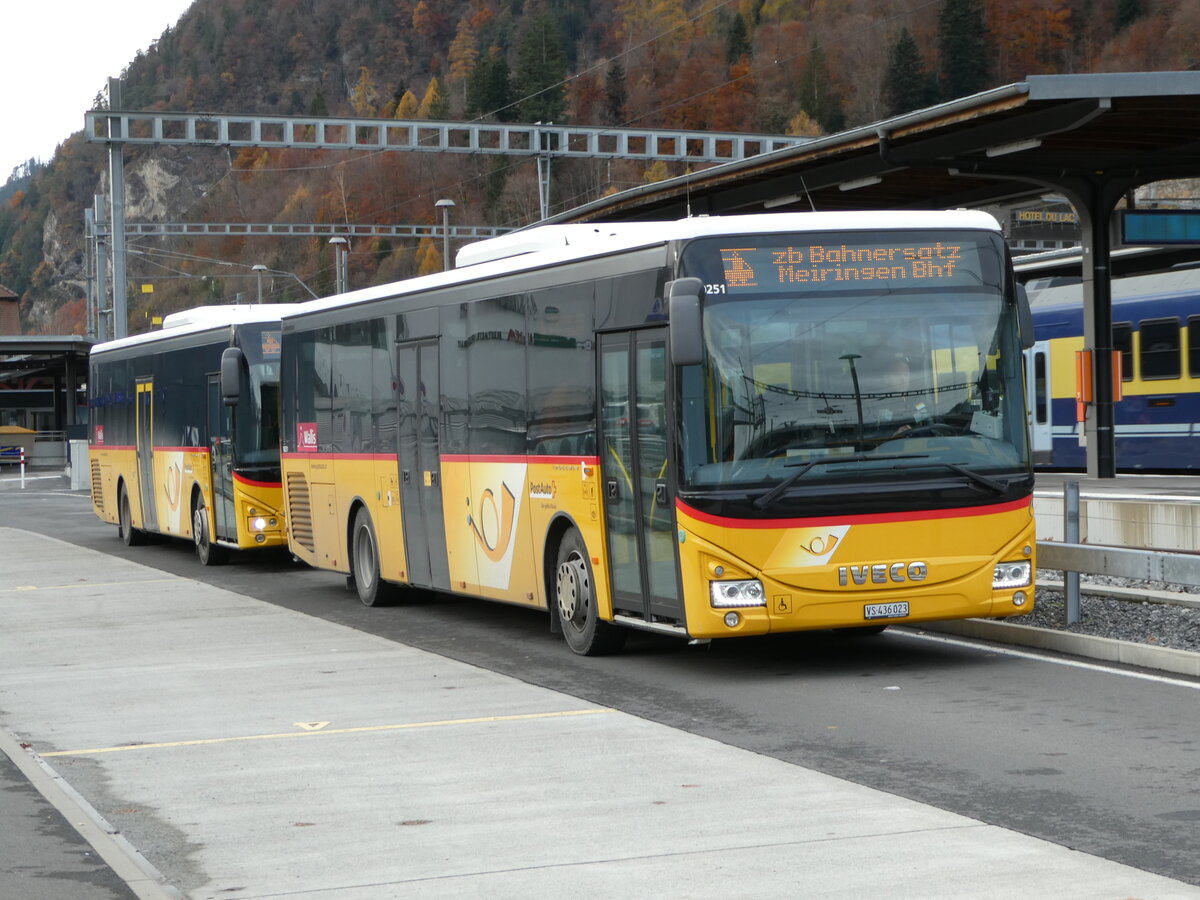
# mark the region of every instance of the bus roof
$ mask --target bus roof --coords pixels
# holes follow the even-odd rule
[[[297,304],[243,304],[223,306],[202,306],[170,314],[163,318],[162,329],[117,339],[95,345],[90,351],[94,354],[144,344],[148,344],[188,334],[195,334],[239,324],[276,323],[287,313],[295,309]]]
[[[711,236],[795,232],[799,233],[874,230],[881,232],[910,229],[968,229],[1000,232],[1000,224],[988,213],[970,210],[934,211],[885,211],[870,211],[797,213],[772,213],[738,216],[699,216],[674,221],[551,225],[534,227],[467,245],[458,252],[456,269],[295,304],[285,318],[453,285],[671,242]]]

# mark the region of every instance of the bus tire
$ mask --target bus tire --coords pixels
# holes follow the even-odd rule
[[[126,488],[123,481],[119,489],[118,508],[118,523],[119,537],[126,546],[139,546],[145,544],[147,539],[146,533],[132,526],[132,518],[131,507]]]
[[[208,511],[203,497],[198,495],[193,504],[192,515],[192,523],[193,541],[198,559],[202,565],[211,566],[224,564],[229,559],[226,549],[213,543],[210,534]]]
[[[578,531],[572,528],[564,534],[558,550],[554,575],[554,600],[563,635],[570,649],[577,654],[588,656],[603,655],[619,651],[624,644],[628,633],[625,629],[599,619],[593,573],[584,542]]]
[[[395,598],[395,587],[384,582],[380,574],[378,541],[370,514],[365,507],[360,507],[356,513],[352,530],[350,551],[351,575],[348,581],[352,581],[358,596],[363,605],[373,607],[389,605]]]

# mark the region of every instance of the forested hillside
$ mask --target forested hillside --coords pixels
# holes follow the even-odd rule
[[[605,0],[197,0],[183,17],[126,67],[122,103],[125,109],[432,119],[472,119],[815,134],[832,132],[1043,73],[1187,69],[1200,56],[1200,0]],[[130,221],[430,223],[439,197],[455,200],[455,223],[524,225],[539,215],[533,160],[398,153],[145,148],[126,152]],[[22,295],[23,326],[29,331],[84,332],[83,211],[106,186],[104,150],[76,135],[65,142],[53,160],[0,189],[0,281]],[[332,256],[325,241],[296,238],[141,239],[130,260],[131,330],[146,328],[153,314],[255,294],[249,267],[258,264],[294,274],[320,294],[332,289]],[[555,164],[553,203],[555,210],[680,171],[663,165],[577,161]],[[352,247],[350,285],[361,286],[441,268],[440,242],[359,241]],[[307,297],[292,277],[269,278],[269,300]]]

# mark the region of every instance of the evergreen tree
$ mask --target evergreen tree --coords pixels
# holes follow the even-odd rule
[[[562,50],[557,23],[549,10],[543,10],[530,20],[517,48],[517,56],[513,79],[513,89],[519,100],[517,106],[518,119],[528,122],[539,121],[545,123],[561,121],[566,103],[564,80],[566,76],[566,61]]]
[[[466,114],[473,117],[482,117],[493,116],[500,121],[514,121],[515,111],[512,106],[512,91],[508,64],[504,57],[494,46],[488,56],[478,63],[468,80],[466,98]]]
[[[752,56],[752,48],[747,27],[744,18],[738,13],[732,16],[726,34],[726,49],[725,58],[727,65],[733,66],[744,56]]]
[[[907,27],[903,27],[889,51],[889,63],[885,86],[886,113],[893,116],[921,108],[933,99],[929,96],[930,83],[915,40]]]
[[[1119,33],[1143,15],[1142,0],[1118,0],[1114,16],[1114,30]]]
[[[943,99],[953,99],[977,93],[988,86],[990,48],[989,35],[985,20],[982,0],[945,0],[939,15],[938,33],[940,69],[939,73]]]
[[[627,90],[624,69],[619,61],[613,61],[607,70],[605,82],[605,88],[607,124],[618,125],[622,124],[626,119]]]
[[[313,97],[309,105],[308,115],[315,117],[324,117],[329,115],[326,99],[322,91],[318,91]]]
[[[810,45],[798,90],[801,108],[828,133],[835,133],[844,129],[845,117],[840,101],[830,88],[830,77],[823,52],[814,39]]]

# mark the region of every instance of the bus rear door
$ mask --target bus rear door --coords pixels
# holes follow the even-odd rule
[[[437,340],[407,342],[399,345],[397,362],[399,422],[398,431],[398,447],[403,528],[410,584],[448,589],[450,585],[442,501],[439,425],[439,352]]]
[[[139,489],[142,514],[142,529],[146,531],[157,531],[157,521],[154,470],[153,435],[153,379],[145,378],[137,380],[136,429],[136,453],[138,465]]]
[[[669,620],[674,624],[684,625],[683,605],[679,594],[676,557],[674,500],[670,486],[666,395],[667,363],[667,329],[659,328],[601,335],[602,437],[601,465],[615,614],[630,614],[647,622]]]

